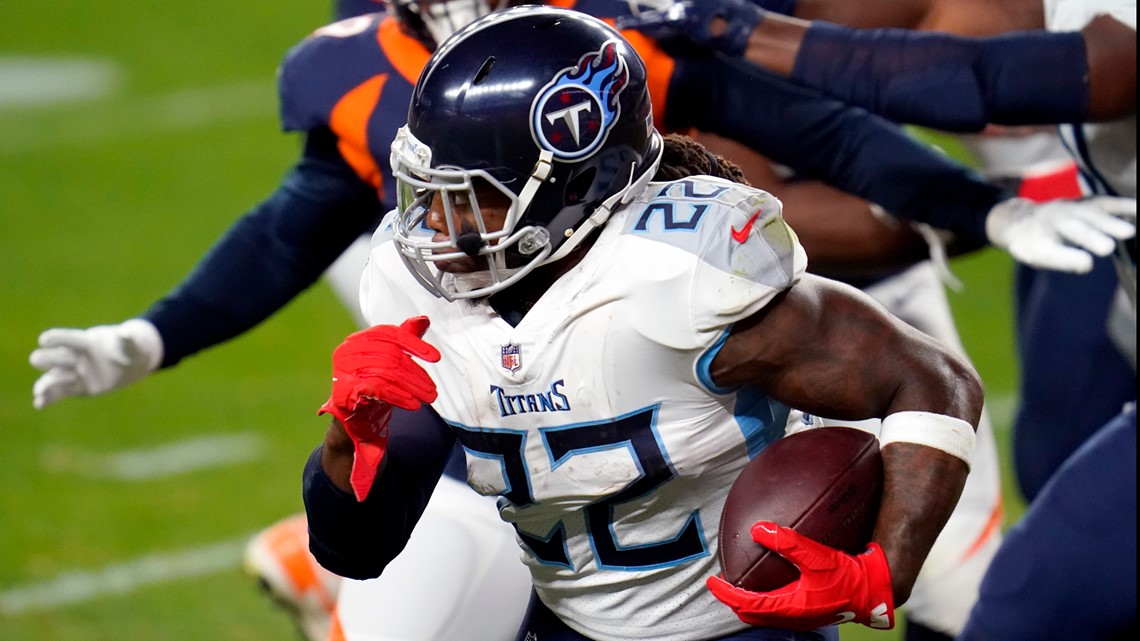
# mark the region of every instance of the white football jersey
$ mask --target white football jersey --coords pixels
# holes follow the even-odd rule
[[[515,327],[502,320],[484,300],[448,303],[416,283],[398,257],[387,221],[377,232],[361,288],[362,306],[370,324],[397,323],[420,313],[432,319],[425,339],[441,349],[441,362],[423,365],[440,389],[434,408],[454,429],[467,454],[469,484],[481,494],[500,496],[501,517],[514,525],[538,595],[568,626],[598,641],[691,641],[725,634],[748,627],[705,589],[705,578],[718,572],[716,538],[724,497],[743,464],[785,431],[790,410],[754,389],[716,389],[707,368],[733,322],[751,316],[799,278],[807,265],[804,250],[781,216],[780,201],[765,192],[705,176],[666,183],[652,183],[638,199],[615,212],[581,262],[560,278]]]
[[[1107,187],[1120,196],[1136,197],[1137,156],[1136,151],[1136,118],[1134,114],[1126,118],[1106,123],[1089,124],[1083,127],[1083,141],[1074,135],[1071,127],[1062,127],[1062,134],[1067,144],[1083,167],[1085,176],[1091,177],[1089,186],[1092,193],[1109,193]],[[1051,31],[1080,31],[1097,15],[1107,14],[1135,30],[1136,26],[1136,0],[1044,0],[1046,27]]]

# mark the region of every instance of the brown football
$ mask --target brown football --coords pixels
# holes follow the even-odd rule
[[[800,573],[790,562],[752,541],[750,530],[755,521],[768,520],[790,528],[821,543],[854,554],[864,551],[869,540],[877,517],[883,486],[883,469],[877,438],[869,432],[849,427],[818,427],[793,434],[772,443],[744,467],[728,493],[722,515],[718,540],[718,555],[724,578],[734,585],[753,591],[771,591],[797,579]]]

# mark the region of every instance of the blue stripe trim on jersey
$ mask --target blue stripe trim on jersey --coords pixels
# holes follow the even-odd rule
[[[771,399],[757,388],[749,387],[739,391],[734,411],[734,416],[745,438],[749,459],[755,458],[760,452],[773,442],[785,436],[787,422],[790,411],[788,407]]]
[[[701,355],[697,361],[695,374],[699,382],[707,389],[716,394],[724,395],[733,393],[737,388],[726,388],[718,386],[712,379],[710,371],[712,362],[723,347],[731,333],[733,325],[729,325],[724,331],[720,338]]]
[[[1079,162],[1077,163],[1078,169],[1085,183],[1093,193],[1112,196],[1119,196],[1118,192],[1097,168],[1093,162],[1084,131],[1083,126],[1078,124],[1058,126],[1059,138],[1071,156],[1075,157]],[[1066,128],[1069,136],[1064,135]]]
[[[505,460],[505,456],[478,451],[470,448],[466,446],[462,446],[466,454],[476,458],[480,458],[488,460],[494,460],[498,462],[502,471],[502,475],[504,486],[503,494],[509,494],[513,489],[507,473]]]
[[[784,435],[789,409],[784,405],[771,400],[768,396],[756,388],[748,387],[739,387],[727,388],[718,386],[712,379],[710,371],[712,362],[723,347],[731,333],[732,326],[728,326],[718,340],[698,359],[696,367],[696,376],[702,385],[714,393],[724,395],[736,393],[737,397],[733,413],[746,442],[749,459],[753,458],[768,445]]]

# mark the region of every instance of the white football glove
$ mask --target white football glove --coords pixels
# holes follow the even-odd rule
[[[156,369],[162,360],[164,348],[161,336],[153,324],[143,319],[132,319],[117,325],[105,325],[82,329],[55,328],[47,330],[39,336],[39,348],[32,352],[29,359],[32,366],[44,372],[35,383],[33,389],[33,405],[38,410],[65,397],[100,395],[129,385],[145,377]]]
[[[1136,200],[1131,198],[1106,197],[1102,196],[1078,201],[1062,200],[1040,203],[1018,198],[1007,200],[995,206],[990,212],[986,221],[986,233],[991,243],[1006,250],[1018,261],[1035,268],[1087,274],[1093,267],[1093,256],[1108,256],[1114,251],[1116,241],[1133,237],[1136,232]]]

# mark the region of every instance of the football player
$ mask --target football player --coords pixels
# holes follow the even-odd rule
[[[439,37],[459,24],[451,17],[488,11],[495,6],[465,1],[443,11],[431,4],[402,0],[391,7],[390,15],[375,14],[336,23],[318,31],[291,52],[281,69],[282,118],[286,129],[305,132],[305,146],[300,160],[273,194],[237,222],[207,255],[186,281],[135,320],[80,330],[48,330],[31,360],[45,372],[33,390],[38,408],[68,396],[99,394],[115,390],[252,328],[306,288],[393,205],[396,189],[386,161],[392,136],[405,119],[412,86]],[[630,34],[650,64],[650,87],[657,95],[658,120],[679,129],[695,127],[731,134],[810,174],[833,176],[835,183],[906,216],[927,217],[944,226],[963,228],[963,234],[984,243],[980,220],[997,203],[1011,196],[932,154],[889,125],[768,76],[743,75],[733,62],[709,55],[671,58],[645,38]],[[302,590],[308,613],[321,620],[331,595],[319,592],[336,582],[304,582],[318,591]],[[605,16],[629,11],[625,3],[612,0],[583,0],[562,3]],[[289,575],[281,570],[263,573],[270,585],[294,595],[299,590],[272,578]],[[348,274],[359,274],[364,262],[350,254],[341,263]],[[274,554],[259,554],[254,550],[277,535],[255,539],[250,559],[273,559]],[[759,92],[768,98],[744,110],[738,106]],[[306,567],[302,560],[279,562],[280,567]],[[354,299],[354,284],[340,290]]]
[[[706,169],[661,160],[664,146],[653,120],[645,68],[626,40],[599,20],[549,7],[522,7],[484,18],[461,30],[432,56],[413,93],[409,117],[392,146],[392,173],[401,184],[400,204],[376,233],[362,287],[362,307],[371,328],[350,336],[333,354],[333,392],[323,409],[337,418],[306,467],[305,495],[314,551],[323,564],[344,576],[378,576],[402,546],[422,505],[423,467],[437,468],[457,440],[466,452],[469,485],[500,500],[500,515],[515,528],[536,592],[519,638],[553,641],[836,639],[835,623],[851,621],[887,630],[965,482],[982,398],[980,383],[967,364],[849,288],[804,273],[806,257],[771,194],[705,175]],[[714,576],[718,517],[728,488],[750,456],[784,433],[790,406],[849,419],[880,417],[887,487],[873,542],[865,554],[848,556],[766,522],[753,529],[753,538],[798,563],[802,578],[785,588],[761,595],[736,588]],[[412,409],[428,401],[441,418],[435,429],[411,433],[389,422],[393,406]]]

